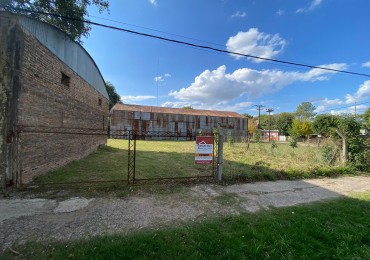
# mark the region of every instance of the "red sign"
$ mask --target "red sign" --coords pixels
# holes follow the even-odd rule
[[[214,141],[212,136],[197,136],[196,139],[195,164],[212,164],[213,160],[213,148]]]

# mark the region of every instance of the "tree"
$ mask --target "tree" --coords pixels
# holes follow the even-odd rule
[[[248,121],[248,132],[251,136],[252,135],[256,132],[257,128],[257,123],[255,119],[251,118],[249,118]]]
[[[109,12],[109,4],[107,0],[1,0],[2,4],[0,6],[0,10],[6,10],[15,13],[19,13],[31,16],[37,19],[54,25],[68,34],[70,38],[81,43],[81,37],[83,36],[88,37],[91,26],[81,21],[82,20],[86,20],[89,15],[87,9],[89,6],[93,5],[98,7],[100,13],[106,10]],[[62,18],[65,17],[71,17],[77,20]],[[18,9],[27,9],[28,11]],[[55,14],[57,15],[50,15]]]
[[[249,149],[249,144],[251,139],[256,132],[258,128],[257,123],[257,121],[253,118],[248,118],[248,125],[247,142],[247,149]]]
[[[365,124],[368,129],[370,130],[370,106],[365,112],[363,115],[363,119],[365,120]]]
[[[311,102],[302,102],[297,108],[296,112],[296,116],[300,119],[303,119],[308,120],[313,118],[316,114],[314,111],[316,108],[317,107],[313,106]]]
[[[119,94],[116,91],[114,86],[111,82],[107,81],[105,82],[106,86],[106,89],[108,93],[109,99],[109,110],[116,104],[121,102]]]
[[[294,119],[292,125],[291,130],[290,128],[289,134],[294,138],[292,139],[296,139],[301,136],[309,137],[310,134],[312,134],[312,130],[311,123],[307,120]]]
[[[261,116],[261,122],[259,122],[260,124],[261,129],[269,129],[269,116],[268,114],[264,114],[262,115]],[[274,114],[275,115],[271,115],[271,129],[275,129],[277,128],[276,124],[278,117],[278,115]],[[258,116],[256,119],[258,120]]]
[[[326,137],[330,137],[334,139],[335,143],[341,139],[342,147],[342,160],[345,165],[348,162],[354,167],[361,170],[368,170],[370,166],[370,154],[369,149],[366,145],[365,140],[359,137],[361,126],[361,122],[355,117],[351,115],[343,115],[339,116],[327,115],[319,115],[314,119],[313,124],[313,128],[316,134],[321,134]],[[324,154],[328,154],[327,150]],[[341,144],[337,144],[338,146]]]
[[[241,115],[243,115],[243,116],[249,119],[253,119],[253,116],[247,113],[245,113]]]
[[[183,108],[186,109],[193,109],[193,106],[191,105],[184,105]]]
[[[279,114],[278,117],[276,124],[276,128],[279,130],[279,134],[282,135],[288,135],[289,129],[291,128],[294,118],[294,114],[292,113],[282,112],[284,113]]]
[[[338,116],[334,115],[327,114],[323,114],[315,117],[312,124],[312,128],[314,133],[326,137],[332,136],[335,134],[335,130],[338,126],[340,119]]]

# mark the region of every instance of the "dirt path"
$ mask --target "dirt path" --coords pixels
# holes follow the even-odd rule
[[[88,236],[117,233],[118,232],[124,233],[143,228],[156,228],[173,223],[180,223],[184,221],[198,221],[212,216],[235,215],[245,212],[252,212],[273,207],[283,207],[327,199],[336,198],[354,192],[362,192],[370,189],[370,177],[345,177],[334,179],[319,179],[299,181],[282,181],[224,186],[209,184],[196,185],[182,189],[181,192],[166,195],[162,194],[148,194],[141,196],[130,196],[124,199],[112,198],[96,198],[92,199],[74,198],[62,201],[43,199],[16,199],[0,200],[0,249],[4,249],[16,242],[61,240],[76,239]]]

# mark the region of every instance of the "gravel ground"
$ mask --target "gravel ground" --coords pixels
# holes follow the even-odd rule
[[[286,181],[266,182],[225,186],[210,184],[195,185],[181,189],[181,192],[170,194],[147,194],[140,196],[129,196],[123,199],[102,197],[90,199],[82,198],[71,198],[62,201],[45,199],[8,199],[0,200],[0,249],[3,250],[15,243],[24,243],[28,241],[62,241],[104,234],[127,233],[143,228],[154,228],[191,221],[200,221],[209,217],[231,215],[237,215],[244,212],[254,212],[272,207],[283,207],[344,196],[352,192],[362,192],[370,190],[370,177],[358,177],[347,177],[332,179],[318,179],[299,181]]]

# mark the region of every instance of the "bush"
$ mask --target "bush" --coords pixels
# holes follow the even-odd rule
[[[323,159],[323,161],[331,165],[334,160],[335,154],[337,150],[338,149],[334,146],[329,144],[326,144],[321,147],[321,155]]]

